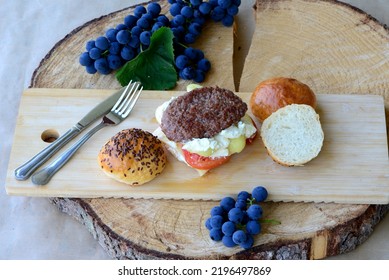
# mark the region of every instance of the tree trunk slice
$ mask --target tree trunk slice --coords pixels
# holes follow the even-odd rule
[[[112,258],[123,259],[317,259],[340,254],[350,251],[367,239],[374,227],[382,218],[389,209],[389,205],[355,205],[312,203],[281,203],[267,202],[263,204],[265,217],[281,221],[281,225],[263,225],[263,233],[255,237],[254,247],[249,250],[242,250],[238,247],[230,249],[210,240],[204,222],[208,218],[210,209],[219,203],[208,201],[154,200],[132,199],[87,199],[51,198],[51,202],[64,212],[69,214],[84,224],[94,237]],[[123,21],[124,16],[133,12],[131,7],[91,21],[76,29],[55,45],[36,70],[32,78],[31,87],[92,88],[115,88],[120,87],[113,76],[86,75],[84,70],[78,63],[78,56],[83,50],[86,41],[103,34],[106,29]],[[233,31],[216,24],[210,24],[197,43],[211,61],[214,68],[204,84],[217,85],[233,89],[232,66]],[[327,19],[332,23],[336,21],[336,13],[339,9],[348,11],[349,20],[355,22],[355,28],[366,30],[359,36],[369,39],[370,33],[378,32],[371,29],[371,19],[361,12],[336,2],[320,1],[260,1],[257,5],[257,16],[273,18],[281,7],[287,7],[290,14],[302,14],[295,19],[304,23],[310,14],[298,4],[305,3],[325,8],[332,17]],[[261,50],[261,45],[256,38],[260,27],[257,23],[257,28],[241,82],[241,90],[251,91],[258,82],[271,74],[282,74],[290,76],[297,71],[280,73],[269,68],[262,68],[261,64],[249,70],[249,65],[253,65],[251,58],[254,49]],[[372,82],[371,93],[382,93],[385,84],[377,80]],[[381,40],[387,42],[388,35],[385,29],[373,21],[375,27],[380,30]],[[328,86],[321,90],[319,81],[315,81],[313,88],[318,92],[335,92]],[[366,69],[365,65],[356,65],[350,61],[348,67]],[[274,55],[279,53],[280,42],[271,49]],[[180,82],[175,89],[185,89],[186,83]],[[305,80],[308,84],[314,77],[307,75]],[[315,70],[322,65],[310,65]],[[353,46],[357,41],[347,41]],[[336,40],[340,37],[334,36],[329,39]],[[262,54],[254,57],[261,60]],[[167,3],[163,3],[165,12]],[[361,18],[370,19],[361,22]],[[300,34],[306,36],[310,34]]]

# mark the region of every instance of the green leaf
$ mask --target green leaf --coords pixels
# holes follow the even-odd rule
[[[174,66],[173,39],[173,34],[170,28],[162,27],[153,33],[150,42],[149,48],[142,52],[135,58],[127,63],[117,71],[116,76],[117,79],[122,86],[127,85],[131,80],[138,81],[143,85],[144,89],[151,90],[160,90],[171,89],[176,85],[177,79],[177,73]]]

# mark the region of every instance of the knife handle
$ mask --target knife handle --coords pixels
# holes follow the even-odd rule
[[[28,161],[16,169],[14,173],[17,180],[25,180],[29,178],[33,172],[49,159],[50,157],[65,145],[72,139],[82,131],[82,127],[78,125],[75,125],[59,138],[50,145],[44,149]]]

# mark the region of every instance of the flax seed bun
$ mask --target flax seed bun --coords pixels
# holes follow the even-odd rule
[[[166,154],[161,141],[151,133],[139,129],[133,128],[123,130],[114,135],[101,149],[98,155],[98,163],[103,172],[108,176],[118,181],[134,186],[143,184],[152,180],[164,170],[167,160]]]
[[[318,156],[323,144],[324,136],[320,121],[319,116],[311,106],[302,104],[292,104],[284,107],[278,110],[265,119],[261,127],[261,136],[268,153],[274,161],[285,166],[301,166]]]
[[[313,91],[305,84],[295,79],[283,77],[276,77],[263,81],[257,85],[251,96],[250,103],[250,108],[253,114],[257,117],[260,122],[262,122],[274,112],[283,107],[290,104],[306,104],[316,108],[316,97]]]

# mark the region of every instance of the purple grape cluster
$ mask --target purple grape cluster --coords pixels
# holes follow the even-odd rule
[[[193,80],[199,83],[203,82],[207,73],[211,67],[211,63],[204,55],[203,51],[187,46],[193,43],[198,38],[207,19],[209,18],[226,26],[232,26],[234,17],[238,12],[241,0],[167,0],[171,4],[169,10],[171,16],[170,19],[165,15],[161,13],[161,6],[155,2],[148,3],[147,8],[143,6],[137,6],[134,10],[133,15],[126,16],[123,23],[119,24],[114,28],[107,29],[106,34],[86,43],[86,50],[79,56],[79,63],[86,68],[87,73],[92,74],[98,73],[106,75],[120,68],[127,62],[135,58],[139,53],[148,48],[152,34],[161,27],[167,27],[171,28],[174,38],[174,48],[175,64],[179,77],[186,80]]]
[[[111,28],[106,31],[105,36],[101,36],[86,43],[86,51],[81,54],[79,58],[79,63],[86,68],[86,71],[91,74],[98,73],[106,75],[119,68],[129,61],[136,57],[141,51],[147,49],[150,43],[151,34],[164,25],[170,27],[170,21],[165,15],[161,14],[161,6],[157,3],[153,2],[145,6],[137,6],[134,10],[134,14],[126,16],[123,23],[119,24],[114,28]]]
[[[252,247],[254,242],[254,236],[261,232],[261,225],[259,220],[263,214],[263,209],[258,203],[265,201],[267,199],[268,193],[266,189],[262,186],[258,186],[253,189],[251,194],[246,191],[241,191],[235,199],[231,197],[224,197],[218,206],[213,207],[210,212],[210,217],[206,220],[205,225],[209,232],[210,238],[215,241],[221,241],[227,247],[233,247],[238,245],[244,249],[248,249]]]

